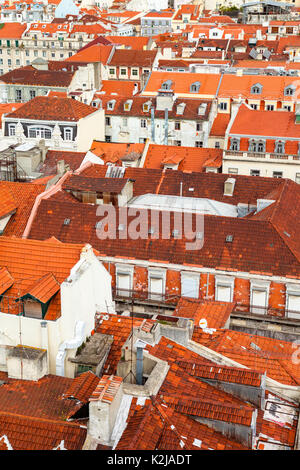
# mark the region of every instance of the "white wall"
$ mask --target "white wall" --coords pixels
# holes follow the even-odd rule
[[[70,275],[61,285],[61,317],[54,321],[47,321],[47,329],[42,328],[41,324],[44,320],[23,317],[0,312],[0,370],[6,370],[4,346],[8,345],[13,346],[20,344],[48,350],[49,373],[57,374],[56,364],[59,347],[62,351],[65,342],[69,342],[74,338],[76,325],[80,322],[84,322],[84,340],[89,336],[94,328],[94,321],[96,312],[114,312],[111,288],[111,277],[102,264],[93,253],[92,249],[88,249],[81,257],[77,264],[72,269]],[[74,377],[74,365],[67,360],[69,356],[74,356],[76,349],[65,350],[67,354],[64,361],[65,376]]]

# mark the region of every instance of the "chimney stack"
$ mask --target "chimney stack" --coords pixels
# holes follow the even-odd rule
[[[101,443],[106,445],[110,444],[112,434],[116,419],[123,395],[123,380],[121,377],[104,375],[99,382],[90,399],[89,408],[89,416],[88,433],[91,438],[95,439]]]

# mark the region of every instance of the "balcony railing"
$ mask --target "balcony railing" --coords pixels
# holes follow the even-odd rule
[[[145,290],[141,291],[139,290],[132,290],[113,287],[113,294],[114,300],[125,301],[132,301],[138,303],[148,303],[160,305],[164,304],[172,306],[176,305],[178,301],[178,295],[153,292]]]
[[[243,151],[229,150],[225,150],[224,153],[225,156],[232,157],[230,156],[245,158],[249,158],[270,159],[276,159],[292,161],[299,160],[300,162],[300,155],[290,154],[275,153],[265,152],[259,152]]]
[[[248,304],[236,304],[234,309],[234,313],[239,314],[245,314],[245,316],[251,316],[259,318],[267,317],[267,318],[287,320],[286,319],[293,321],[300,321],[300,311],[285,309],[287,308],[276,308],[268,306],[267,307]]]

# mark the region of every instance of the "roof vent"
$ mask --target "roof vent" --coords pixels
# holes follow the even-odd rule
[[[72,219],[67,218],[65,219],[64,220],[63,225],[69,225],[71,220]]]
[[[233,196],[235,184],[236,181],[235,178],[229,178],[225,181],[224,186],[224,196]]]
[[[233,235],[227,235],[226,238],[226,242],[232,242],[233,240]]]

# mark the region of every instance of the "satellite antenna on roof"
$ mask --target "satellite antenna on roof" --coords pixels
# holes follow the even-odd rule
[[[205,318],[201,318],[203,319],[200,319],[199,323],[199,327],[202,329],[206,329],[207,327],[207,320]]]

